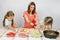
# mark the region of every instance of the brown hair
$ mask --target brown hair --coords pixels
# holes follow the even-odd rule
[[[49,25],[50,24],[52,28],[53,18],[49,16],[47,16],[44,20],[44,23],[45,21],[46,25]]]
[[[30,6],[33,5],[34,5],[34,11],[33,9],[32,14],[34,14],[36,10],[36,6],[34,2],[30,2],[30,4],[28,6],[28,13],[30,13]]]
[[[3,22],[3,26],[5,26],[5,20],[7,17],[14,16],[14,15],[13,11],[8,11],[4,18]],[[15,24],[14,23],[13,19],[12,21],[12,24],[11,25]]]

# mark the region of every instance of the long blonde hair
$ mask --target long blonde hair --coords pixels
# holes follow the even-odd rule
[[[3,22],[3,26],[5,26],[5,20],[7,17],[14,16],[14,15],[13,11],[8,11],[4,18]],[[12,20],[12,24],[11,25],[15,24],[14,23],[14,20]]]

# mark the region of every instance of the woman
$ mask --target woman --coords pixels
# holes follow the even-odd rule
[[[28,6],[28,10],[23,13],[24,21],[24,28],[36,28],[36,26],[38,23],[39,22],[38,17],[36,11],[36,6],[34,2],[31,2]]]

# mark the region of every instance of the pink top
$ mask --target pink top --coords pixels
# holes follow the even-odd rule
[[[28,19],[33,22],[34,26],[35,25],[35,21],[36,23],[35,19],[36,15],[35,17],[36,13],[35,13],[30,16],[28,12],[29,11],[25,11],[23,15],[27,15]],[[29,25],[31,24],[27,22],[25,16],[24,19],[24,28],[33,28],[35,27],[33,26]]]

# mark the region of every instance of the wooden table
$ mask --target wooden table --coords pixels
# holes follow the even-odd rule
[[[6,33],[11,32],[16,32],[16,36],[18,34],[18,30],[22,28],[17,28],[16,31],[8,30],[4,28],[0,28],[0,40],[52,40],[44,37],[40,37],[38,38],[30,37],[22,38],[17,36],[13,37],[8,37],[7,38]],[[55,28],[52,30],[56,30],[60,32],[60,29]],[[60,40],[60,34],[59,37],[55,40]]]

